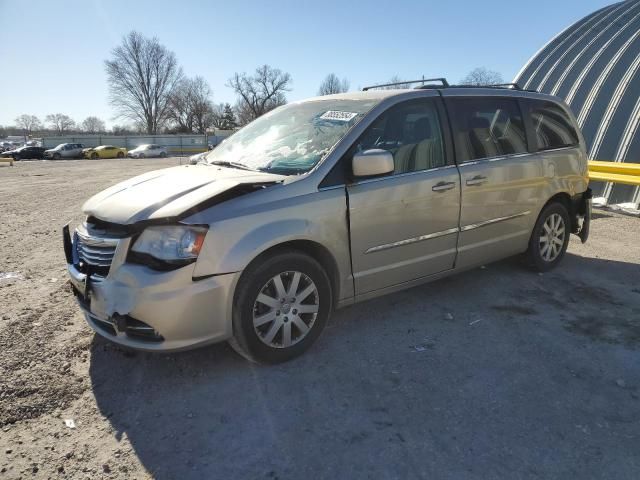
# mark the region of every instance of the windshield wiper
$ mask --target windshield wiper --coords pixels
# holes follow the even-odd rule
[[[213,161],[209,162],[206,162],[210,165],[222,166],[231,168],[235,168],[243,170],[255,171],[255,170],[243,164],[235,162],[227,161]]]

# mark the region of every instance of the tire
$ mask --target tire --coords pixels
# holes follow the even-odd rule
[[[61,159],[61,155],[59,153],[55,153],[53,156],[54,161],[55,160],[59,160]]]
[[[141,153],[138,155],[138,159],[143,159],[145,158],[145,154]]]
[[[94,153],[91,154],[91,159],[98,159],[99,157],[99,155],[98,154],[94,152]]]
[[[124,158],[124,153],[122,152],[118,152],[117,154],[117,158]]]
[[[166,158],[167,155],[166,152],[161,152],[159,156],[161,157],[159,158]]]
[[[251,361],[270,364],[288,361],[300,355],[309,348],[322,332],[331,312],[333,303],[331,283],[323,267],[314,258],[295,250],[286,250],[256,261],[245,270],[236,289],[233,306],[233,339],[229,342],[236,351]],[[280,278],[281,285],[279,289],[275,278]],[[293,294],[305,296],[296,299]],[[297,288],[292,291],[297,278]],[[284,302],[278,292],[286,297]],[[268,302],[259,301],[259,296]],[[302,306],[306,312],[300,312]]]
[[[540,214],[531,235],[527,252],[526,251],[527,262],[533,269],[539,272],[545,272],[554,268],[560,263],[564,256],[568,246],[571,229],[569,215],[565,206],[562,203],[554,202],[547,205]]]

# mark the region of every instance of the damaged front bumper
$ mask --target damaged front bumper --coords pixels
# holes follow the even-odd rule
[[[124,263],[130,240],[126,238],[119,240],[108,274],[104,277],[83,273],[77,262],[76,247],[65,226],[64,234],[69,276],[75,295],[89,325],[100,335],[118,344],[137,349],[151,351],[172,351],[188,349],[225,340],[232,336],[231,312],[233,292],[240,273],[217,275],[199,280],[193,280],[194,263],[168,272],[154,271],[146,266]]]

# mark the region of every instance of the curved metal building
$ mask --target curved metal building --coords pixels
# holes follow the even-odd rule
[[[540,49],[519,72],[514,80],[523,88],[533,89],[561,97],[571,106],[578,119],[587,143],[590,159],[640,163],[640,0],[627,0],[598,10],[565,29]],[[617,184],[597,184],[592,186],[595,196],[605,196],[609,203],[640,203],[640,187]]]

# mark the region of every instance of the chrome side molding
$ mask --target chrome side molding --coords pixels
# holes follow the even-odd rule
[[[451,234],[458,233],[459,229],[457,227],[442,231],[402,240],[395,242],[372,247],[365,251],[365,254],[381,251],[423,241],[440,237]]]
[[[471,230],[492,224],[512,219],[528,215],[532,212],[529,211],[525,211],[516,214],[502,217],[499,217],[481,222],[460,227],[460,231],[463,232]]]

